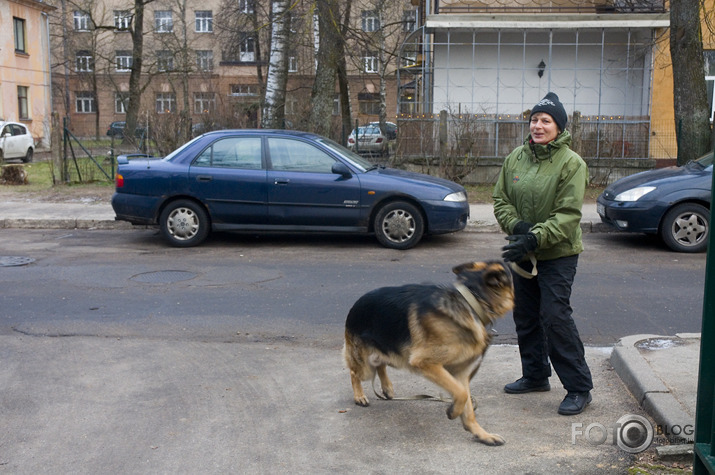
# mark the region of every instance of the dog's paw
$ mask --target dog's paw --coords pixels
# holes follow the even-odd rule
[[[354,400],[355,404],[363,407],[367,407],[369,406],[369,402],[368,398],[364,395],[360,397],[355,397]]]
[[[483,436],[475,436],[475,440],[480,442],[486,445],[493,446],[500,446],[505,444],[506,442],[500,435],[496,434],[490,434],[488,433]]]

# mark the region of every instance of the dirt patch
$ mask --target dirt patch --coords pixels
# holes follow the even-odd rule
[[[0,200],[4,201],[19,202],[65,202],[92,203],[110,203],[112,195],[114,191],[114,187],[110,186],[101,186],[84,185],[80,186],[58,186],[41,190],[22,190],[22,186],[14,187],[2,187],[5,189],[0,190]]]

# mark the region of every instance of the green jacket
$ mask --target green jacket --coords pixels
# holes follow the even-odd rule
[[[587,165],[578,154],[570,149],[571,135],[565,130],[551,143],[544,145],[530,143],[530,136],[505,159],[496,185],[493,192],[495,216],[503,231],[512,235],[514,226],[521,220],[534,224],[531,230],[537,237],[538,247],[535,253],[537,260],[549,260],[578,254],[583,251],[582,236],[580,225],[582,204],[589,177]]]

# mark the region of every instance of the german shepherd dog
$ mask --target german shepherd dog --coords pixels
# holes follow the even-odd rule
[[[386,371],[386,366],[407,369],[420,374],[447,391],[452,396],[452,403],[447,410],[448,419],[460,417],[464,428],[484,444],[501,445],[506,442],[500,435],[487,433],[477,422],[471,397],[469,383],[479,366],[491,339],[487,326],[513,308],[514,291],[510,272],[499,261],[463,263],[452,269],[458,278],[453,286],[423,285],[414,284],[397,287],[384,287],[369,292],[357,300],[347,316],[343,354],[350,372],[355,404],[368,407],[369,402],[363,390],[362,381],[374,380],[376,372],[379,377],[384,399],[394,398],[394,390]]]

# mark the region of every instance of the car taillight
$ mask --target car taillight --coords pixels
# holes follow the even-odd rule
[[[348,141],[348,143],[352,144],[356,142],[355,141],[353,138],[349,138]]]
[[[378,142],[378,144],[382,142],[383,140],[382,138],[378,138],[376,141],[377,144]]]
[[[116,188],[120,188],[123,187],[124,183],[124,179],[122,175],[118,174],[117,173],[115,178]]]

